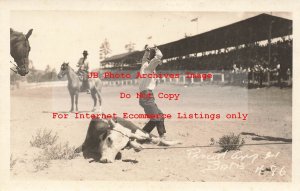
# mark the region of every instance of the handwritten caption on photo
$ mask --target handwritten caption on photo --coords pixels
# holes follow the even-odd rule
[[[262,154],[254,153],[250,154],[244,151],[230,151],[232,152],[227,151],[218,153],[208,154],[204,151],[199,148],[194,148],[186,150],[187,158],[193,160],[199,161],[198,165],[205,166],[201,170],[202,173],[205,173],[209,171],[223,171],[236,169],[243,170],[253,165],[254,167],[254,173],[259,176],[263,175],[264,173],[269,172],[271,176],[286,176],[286,167],[278,165],[272,161],[280,156],[280,152],[273,152],[269,151]],[[207,163],[202,162],[206,161]]]

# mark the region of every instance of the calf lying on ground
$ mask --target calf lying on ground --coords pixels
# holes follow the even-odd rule
[[[104,163],[112,162],[116,159],[120,159],[121,155],[120,151],[126,148],[133,148],[137,152],[143,149],[142,145],[135,141],[148,141],[156,144],[161,143],[167,146],[178,144],[178,142],[170,141],[162,141],[158,138],[154,136],[144,132],[141,129],[131,122],[120,118],[115,118],[117,119],[107,121],[100,119],[92,119],[89,126],[87,133],[86,138],[83,144],[74,151],[76,152],[80,152],[82,151],[85,158],[91,157]]]

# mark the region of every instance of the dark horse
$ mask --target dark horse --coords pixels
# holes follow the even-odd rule
[[[30,47],[29,42],[28,40],[32,33],[33,29],[30,29],[26,35],[23,34],[23,33],[15,31],[12,29],[10,29],[10,53],[14,60],[17,64],[17,73],[21,75],[22,76],[24,76],[29,73],[29,67],[28,69],[29,62],[28,55],[29,57]]]
[[[67,75],[68,81],[68,88],[71,98],[71,107],[70,112],[74,112],[74,99],[75,97],[76,111],[78,111],[78,99],[79,93],[82,87],[82,82],[79,78],[75,71],[69,66],[69,63],[63,63],[61,66],[60,72],[58,74],[58,78],[60,79],[65,75]],[[101,104],[102,100],[101,95],[101,90],[103,85],[101,80],[98,78],[92,78],[88,80],[89,86],[91,90],[91,95],[94,101],[94,106],[92,110],[92,111],[96,111],[97,102],[97,98],[98,96],[99,106],[99,111],[101,111]]]

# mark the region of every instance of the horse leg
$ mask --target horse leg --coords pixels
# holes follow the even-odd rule
[[[70,94],[71,98],[71,107],[70,112],[73,112],[74,110],[74,94]]]
[[[78,111],[78,99],[79,95],[78,91],[75,95],[75,101],[76,107],[76,111]]]
[[[96,93],[95,90],[93,90],[91,91],[91,95],[92,97],[94,102],[94,106],[92,110],[93,112],[96,111],[96,107],[97,103]]]
[[[99,103],[99,112],[101,112],[102,108],[101,109],[102,105],[102,99],[101,92],[103,84],[102,83],[100,79],[98,79],[94,81],[94,87],[93,87],[97,95]]]
[[[101,109],[102,103],[102,97],[100,92],[98,91],[96,91],[97,97],[98,97],[99,107],[99,112],[101,112],[102,108]]]

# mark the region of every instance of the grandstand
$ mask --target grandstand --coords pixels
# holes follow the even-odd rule
[[[277,66],[280,65],[280,72],[277,70],[277,76],[288,73],[286,71],[292,71],[292,20],[287,19],[266,14],[261,14],[256,16],[200,34],[164,44],[158,46],[164,55],[163,60],[164,64],[158,67],[158,70],[195,70],[216,71],[233,70],[233,72],[248,72],[259,73],[261,69],[265,73],[275,71]],[[140,62],[143,55],[143,51],[134,51],[134,52],[117,55],[107,58],[101,62],[101,68],[111,70],[117,69],[120,70],[138,70],[140,67]],[[271,79],[273,75],[264,78]],[[281,76],[287,78],[285,74]]]

